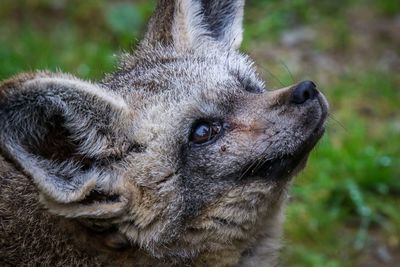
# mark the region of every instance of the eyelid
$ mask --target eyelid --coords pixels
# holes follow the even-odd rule
[[[251,85],[249,85],[245,87],[245,91],[252,93],[259,94],[263,93],[265,91],[257,86]]]
[[[260,94],[264,92],[264,88],[259,86],[258,84],[254,82],[250,79],[248,78],[238,77],[239,82],[241,86],[242,86],[244,90],[251,93]]]

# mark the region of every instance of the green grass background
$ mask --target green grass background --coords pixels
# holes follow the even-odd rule
[[[326,135],[311,156],[308,167],[294,182],[287,211],[282,259],[284,265],[309,267],[318,266],[400,266],[400,33],[400,0],[339,0],[333,1],[299,0],[289,1],[247,0],[245,21],[245,36],[242,50],[255,58],[261,73],[271,88],[279,88],[307,78],[315,80],[329,100],[332,110]],[[123,51],[129,51],[141,37],[154,7],[154,1],[56,0],[2,0],[0,4],[0,81],[19,72],[40,69],[61,70],[88,79],[99,79],[107,72],[112,71],[116,63],[116,54]]]

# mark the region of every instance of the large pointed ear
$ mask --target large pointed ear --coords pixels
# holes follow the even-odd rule
[[[157,6],[155,13],[150,22],[149,27],[144,39],[143,43],[153,45],[157,44],[172,45],[178,50],[182,50],[199,46],[204,45],[206,41],[212,39],[218,41],[230,49],[238,49],[242,41],[242,28],[244,0],[160,0]]]
[[[203,10],[205,22],[213,38],[221,42],[230,48],[237,49],[240,47],[242,41],[243,29],[242,22],[243,24],[243,18],[244,0],[201,0],[203,5]]]
[[[198,0],[159,0],[156,10],[149,23],[148,29],[142,44],[149,45],[171,45],[178,50],[187,50],[197,45],[201,45],[202,40],[207,34],[206,28],[203,22],[202,9],[202,3]]]
[[[63,74],[38,73],[21,75],[0,84],[0,149],[7,157],[18,165],[27,175],[31,177],[39,190],[42,200],[49,209],[55,213],[70,217],[83,217],[106,218],[117,216],[126,207],[127,199],[121,189],[121,179],[116,170],[115,165],[132,147],[132,143],[126,135],[126,117],[128,113],[128,106],[121,97],[99,86]]]

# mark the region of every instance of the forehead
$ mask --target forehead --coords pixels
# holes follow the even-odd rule
[[[129,76],[124,79],[129,83],[127,87],[131,90],[145,91],[154,94],[165,94],[192,95],[207,91],[219,91],[237,87],[248,80],[253,80],[258,81],[255,74],[252,61],[246,56],[235,51],[230,51],[222,49],[215,45],[210,45],[209,49],[198,49],[185,52],[177,52],[169,48],[164,48],[163,50],[145,51],[139,51],[133,58],[129,58],[125,64],[130,64],[130,72],[124,72]],[[127,65],[122,68],[127,70]]]

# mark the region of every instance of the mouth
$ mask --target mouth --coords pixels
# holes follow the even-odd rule
[[[329,107],[325,97],[321,94],[319,94],[318,99],[321,109],[321,115],[318,123],[308,138],[304,142],[299,150],[292,154],[282,155],[272,159],[264,161],[262,164],[255,164],[255,166],[250,166],[246,172],[248,177],[261,177],[270,180],[284,180],[291,178],[305,167],[309,154],[324,134],[325,130],[324,124],[328,115]]]

